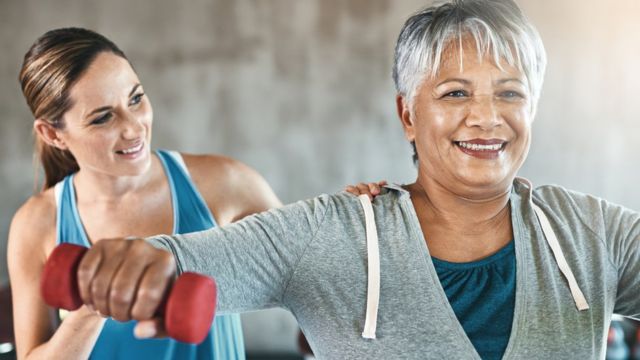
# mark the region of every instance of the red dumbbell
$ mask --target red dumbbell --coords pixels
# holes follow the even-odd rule
[[[217,294],[215,281],[209,277],[185,271],[174,283],[169,293],[156,312],[164,318],[164,324],[169,336],[179,341],[196,344],[202,342],[206,336],[212,323],[215,313]],[[41,292],[45,302],[52,307],[70,310],[77,310],[83,303],[79,294],[77,278],[77,270],[81,260],[88,248],[71,244],[61,244],[53,250],[44,267],[41,282]]]

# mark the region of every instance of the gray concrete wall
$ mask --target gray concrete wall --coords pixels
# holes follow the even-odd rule
[[[5,238],[13,211],[33,192],[31,118],[16,81],[23,54],[38,35],[51,28],[81,25],[101,32],[119,44],[135,66],[155,109],[154,146],[191,152],[228,154],[249,164],[262,173],[284,202],[342,189],[346,183],[383,179],[400,182],[411,181],[416,174],[395,113],[393,84],[390,78],[393,44],[405,17],[426,3],[418,0],[260,0],[204,0],[182,1],[156,0],[60,0],[47,2],[32,0],[0,0],[0,205],[0,284],[7,282]],[[534,129],[534,141],[529,159],[521,173],[536,184],[555,183],[604,197],[640,210],[638,147],[640,143],[637,90],[640,79],[640,3],[635,0],[611,0],[605,3],[595,0],[522,0],[518,1],[542,33],[549,55],[548,73]],[[295,324],[279,312],[244,317],[249,349],[294,349]]]

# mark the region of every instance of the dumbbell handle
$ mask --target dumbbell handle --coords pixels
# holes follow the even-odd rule
[[[164,319],[165,328],[169,336],[177,340],[189,343],[199,343],[204,340],[213,321],[216,306],[217,292],[215,281],[209,277],[194,273],[184,272],[174,283],[169,293],[164,299],[156,313],[161,315]],[[50,306],[74,311],[83,305],[78,289],[77,272],[81,260],[88,248],[72,244],[63,243],[54,249],[45,264],[41,279],[41,291],[44,301]]]

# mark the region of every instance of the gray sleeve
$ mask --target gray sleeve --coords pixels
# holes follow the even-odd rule
[[[218,286],[218,297],[217,312],[221,314],[283,306],[283,295],[298,262],[319,228],[328,209],[329,196],[325,195],[313,199],[299,202],[281,208],[250,216],[238,222],[222,227],[217,227],[200,232],[174,236],[162,235],[146,239],[151,245],[172,252],[176,260],[179,273],[191,271],[207,275],[215,278]]]
[[[606,229],[606,241],[613,260],[617,267],[618,273],[618,281],[616,302],[614,312],[622,315],[640,319],[640,214],[620,206],[604,202],[602,206]]]

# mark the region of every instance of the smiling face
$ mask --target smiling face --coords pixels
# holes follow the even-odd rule
[[[126,176],[139,175],[149,168],[151,159],[150,148],[152,117],[152,109],[137,76],[126,59],[108,52],[103,52],[97,56],[85,72],[73,86],[70,91],[71,107],[63,116],[64,128],[56,131],[59,140],[55,145],[68,149],[75,157],[81,170],[91,171],[114,176]]]
[[[526,78],[517,68],[501,62],[502,69],[498,68],[490,57],[486,56],[479,59],[475,44],[472,40],[464,40],[462,60],[456,46],[450,46],[443,54],[444,61],[436,75],[425,79],[416,93],[412,108],[401,98],[400,113],[406,136],[409,141],[415,141],[418,156],[419,178],[426,177],[454,193],[467,198],[493,197],[508,190],[517,172],[522,165],[529,151],[532,114],[531,96]]]

